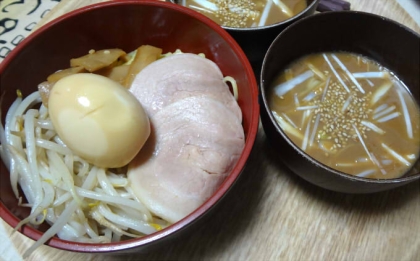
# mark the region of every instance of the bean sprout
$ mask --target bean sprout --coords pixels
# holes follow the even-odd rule
[[[42,102],[37,91],[23,100],[20,96],[13,103],[6,116],[5,126],[0,126],[1,149],[3,161],[10,170],[12,188],[19,201],[19,206],[31,207],[31,214],[25,218],[16,226],[15,230],[26,224],[38,225],[45,221],[51,226],[34,245],[25,252],[24,257],[28,256],[38,247],[55,235],[63,239],[87,243],[96,243],[113,242],[123,237],[138,237],[155,232],[169,225],[170,223],[154,216],[137,198],[131,189],[129,182],[124,173],[120,173],[115,170],[99,168],[94,166],[77,156],[69,149],[57,135],[49,119],[48,111],[42,104],[37,110],[34,106]],[[18,193],[18,184],[24,193],[27,203],[22,203]]]

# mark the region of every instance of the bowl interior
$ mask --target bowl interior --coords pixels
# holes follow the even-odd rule
[[[249,155],[257,133],[259,112],[258,101],[258,89],[252,69],[241,49],[227,33],[209,19],[186,8],[158,1],[119,1],[98,4],[77,10],[57,19],[36,31],[26,39],[0,64],[1,84],[1,93],[4,97],[1,107],[3,124],[7,109],[16,98],[16,90],[20,88],[24,97],[37,90],[37,85],[53,72],[69,67],[69,59],[86,54],[90,49],[120,48],[128,52],[144,44],[152,45],[162,48],[164,53],[180,49],[184,52],[204,53],[208,59],[213,60],[220,68],[224,75],[229,75],[235,78],[240,89],[238,102],[243,114],[243,124],[246,140],[245,149],[234,169],[214,195],[197,210],[184,219],[166,229],[149,236],[120,243],[99,245],[91,244],[74,244],[54,238],[47,243],[54,247],[76,251],[95,252],[118,250],[140,246],[164,237],[179,230],[208,211],[229,189],[241,172]],[[0,216],[13,227],[21,219],[27,215],[28,211],[17,206],[17,202],[10,187],[10,182],[5,164],[0,162]],[[26,235],[36,240],[42,233],[26,225],[21,231]]]
[[[357,188],[346,188],[330,182],[332,175],[338,176],[338,180],[351,180],[350,186],[360,186],[356,181],[380,184],[392,184],[414,180],[420,178],[420,173],[414,174],[410,177],[388,180],[375,180],[355,177],[329,168],[313,159],[301,151],[299,147],[294,144],[277,124],[268,105],[269,88],[278,74],[294,61],[307,55],[313,53],[341,51],[354,53],[369,57],[391,70],[398,78],[406,84],[416,101],[420,105],[419,64],[419,35],[413,31],[393,21],[376,15],[361,12],[345,11],[324,13],[305,18],[297,22],[286,29],[276,38],[270,47],[264,59],[260,81],[262,99],[264,106],[262,110],[267,117],[270,127],[263,123],[265,130],[272,129],[272,135],[281,137],[296,153],[294,160],[302,163],[308,168],[303,167],[297,171],[308,180],[324,187],[338,191],[357,192]],[[320,181],[311,175],[316,172],[324,172],[319,176],[325,176]],[[384,189],[380,186],[373,189],[377,191]],[[371,188],[367,188],[361,192],[369,192]]]
[[[419,77],[415,77],[419,70],[419,38],[418,34],[398,23],[383,17],[367,13],[350,11],[321,13],[298,22],[276,38],[266,55],[264,63],[264,70],[261,77],[268,83],[283,69],[293,61],[306,55],[312,53],[340,51],[357,53],[371,58],[391,70],[408,86],[414,97],[419,101]],[[276,66],[272,65],[273,60],[277,62]]]
[[[315,12],[320,0],[306,0],[307,6],[304,10],[289,19],[281,21],[277,23],[265,26],[246,28],[238,28],[223,26],[222,27],[228,31],[238,43],[244,51],[250,61],[256,75],[260,74],[262,62],[265,54],[269,46],[279,33],[294,22]],[[171,0],[172,3],[179,3],[181,0]]]

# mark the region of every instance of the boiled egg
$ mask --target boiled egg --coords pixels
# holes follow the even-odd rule
[[[124,166],[130,162],[140,150],[150,135],[150,125],[149,120],[140,102],[126,89],[119,84],[103,76],[87,73],[80,73],[65,77],[56,82],[51,91],[48,103],[48,109],[52,123],[60,139],[77,155],[94,165],[105,168],[115,168]]]

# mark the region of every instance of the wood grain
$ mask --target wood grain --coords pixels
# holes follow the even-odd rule
[[[362,11],[377,14],[394,20],[412,29],[418,33],[420,33],[420,27],[412,18],[401,6],[397,1],[393,0],[379,0],[375,1],[361,0],[346,0],[351,2],[352,10],[358,11]],[[406,0],[409,1],[417,1],[415,0]]]
[[[192,234],[166,248],[147,253],[123,256],[82,254],[63,251],[42,245],[28,260],[136,260],[142,259],[153,260],[173,259],[192,260],[420,260],[420,182],[416,182],[402,188],[370,195],[349,195],[327,191],[314,186],[298,178],[283,166],[265,138],[264,133],[261,128],[248,164],[241,177],[226,199],[222,201],[205,226],[200,227]],[[366,0],[352,0],[352,9],[375,13],[388,17],[406,25],[419,33],[420,28],[402,8],[393,0],[372,1]],[[86,4],[102,0],[63,0],[40,24],[41,25],[58,16]],[[34,242],[15,232],[10,238],[10,247],[15,247],[20,255]],[[2,221],[0,225],[10,234],[11,228]]]

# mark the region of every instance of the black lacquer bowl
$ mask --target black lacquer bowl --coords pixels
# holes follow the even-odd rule
[[[420,105],[420,67],[419,62],[420,36],[410,29],[396,22],[383,17],[367,13],[350,11],[324,13],[305,18],[297,22],[286,29],[277,37],[269,48],[263,62],[260,81],[261,95],[261,118],[264,130],[268,138],[278,152],[278,157],[295,173],[304,179],[316,185],[330,190],[348,193],[368,193],[382,191],[404,185],[419,179],[420,173],[418,172],[395,179],[380,180],[356,177],[335,170],[324,165],[310,157],[294,144],[277,124],[268,105],[268,89],[278,73],[283,70],[292,62],[308,54],[322,52],[342,51],[360,54],[375,60],[395,73],[397,77],[407,85],[416,101]]]
[[[268,48],[277,35],[290,25],[299,20],[315,13],[320,0],[307,0],[307,7],[300,13],[286,20],[270,25],[258,27],[246,28],[238,28],[222,26],[239,44],[247,56],[257,76],[260,72],[263,59]],[[169,2],[177,3],[181,1],[176,0],[172,0]]]

